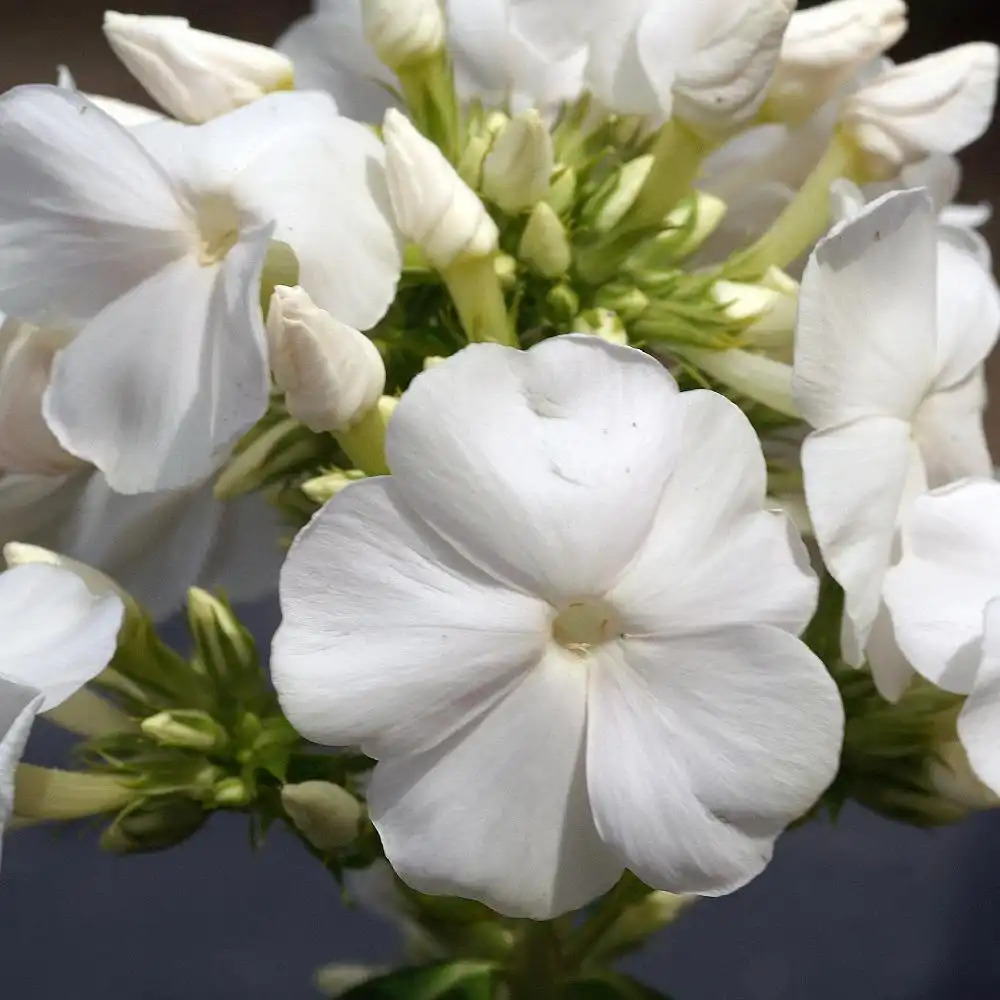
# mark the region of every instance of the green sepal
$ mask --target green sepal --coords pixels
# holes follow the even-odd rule
[[[497,967],[491,963],[460,961],[400,970],[367,982],[343,994],[343,1000],[491,1000],[498,975]]]

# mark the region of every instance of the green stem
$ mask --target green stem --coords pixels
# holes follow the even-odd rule
[[[443,271],[443,278],[457,310],[465,332],[470,342],[493,342],[515,347],[520,346],[509,319],[501,285],[497,274],[492,256],[461,258]]]
[[[24,764],[20,764],[15,775],[14,814],[24,819],[37,820],[66,821],[118,810],[128,803],[135,793],[118,779],[108,775],[50,769]]]
[[[87,688],[82,688],[68,699],[58,706],[45,712],[43,717],[54,724],[76,735],[90,739],[112,735],[121,732],[135,732],[138,728],[137,724],[119,708]]]
[[[577,256],[577,270],[582,278],[592,284],[602,284],[613,275],[641,241],[661,231],[666,216],[691,190],[702,163],[710,148],[707,142],[682,122],[672,118],[660,131],[652,151],[653,159],[652,167],[635,200],[621,220],[609,231],[589,246],[581,247]]]
[[[401,91],[411,118],[423,134],[435,143],[451,163],[457,164],[461,151],[461,122],[458,102],[455,90],[453,70],[447,53],[443,50],[432,58],[413,65],[396,69]]]
[[[783,415],[800,420],[801,416],[795,404],[792,389],[792,367],[763,355],[739,349],[721,351],[686,347],[676,352],[697,366],[710,376],[751,400],[758,402]]]
[[[603,897],[585,923],[566,944],[564,951],[564,964],[567,969],[575,972],[590,958],[595,947],[617,922],[626,909],[649,893],[649,889],[630,873],[626,873],[613,889]]]
[[[385,446],[387,421],[380,406],[375,406],[367,412],[359,422],[347,430],[335,433],[336,439],[355,466],[369,476],[378,476],[390,474],[385,455]]]
[[[554,922],[526,922],[519,945],[508,972],[507,983],[510,1000],[556,1000],[563,966],[560,942]]]
[[[725,276],[732,280],[754,280],[759,278],[772,266],[785,268],[813,246],[827,231],[831,221],[830,186],[839,179],[852,176],[856,169],[858,156],[856,148],[849,137],[837,131],[823,156],[801,188],[770,229],[753,246],[732,258],[724,268]]]

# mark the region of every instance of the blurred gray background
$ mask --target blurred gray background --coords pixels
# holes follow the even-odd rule
[[[191,842],[161,855],[118,859],[99,854],[93,829],[27,831],[7,837],[0,876],[0,1000],[309,1000],[313,969],[330,961],[388,958],[395,944],[387,926],[342,904],[336,886],[292,840],[279,831],[254,855],[243,819],[219,816]],[[700,903],[632,963],[637,974],[679,1000],[990,1000],[1000,999],[1000,813],[976,816],[953,828],[928,833],[900,827],[850,808],[835,827],[816,824],[785,836],[770,869],[748,888],[727,899]],[[106,49],[100,31],[101,4],[86,0],[52,0],[32,4],[0,0],[0,90],[20,83],[52,81],[57,63],[68,63],[82,89],[142,100],[142,94]],[[129,5],[129,12],[183,14],[200,27],[267,43],[308,6],[303,0],[214,0],[210,3],[165,1]],[[977,0],[911,0],[912,32],[897,52],[901,59],[973,39],[1000,40],[1000,7]],[[966,200],[999,200],[999,127],[966,154]],[[58,732],[39,722],[29,757],[37,763],[62,762],[67,744]],[[276,609],[267,604],[247,611],[264,642],[276,623]],[[1000,406],[990,418],[995,444],[1000,446]],[[1000,220],[987,229],[995,249],[1000,239]]]

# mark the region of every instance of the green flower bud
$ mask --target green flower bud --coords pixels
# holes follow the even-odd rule
[[[241,808],[250,804],[254,797],[253,792],[241,778],[231,777],[218,782],[214,787],[212,797],[216,806],[223,808]]]
[[[530,265],[542,276],[552,278],[559,277],[567,272],[572,262],[572,252],[566,229],[555,210],[547,202],[539,202],[532,211],[522,237],[518,251],[519,257]]]
[[[199,588],[190,588],[188,596],[188,622],[195,641],[197,656],[209,677],[221,678],[239,673],[255,673],[258,666],[256,645],[252,637],[239,621],[227,603]]]
[[[546,302],[554,322],[562,326],[569,325],[579,311],[580,302],[578,294],[568,285],[563,282],[551,288],[546,297]]]
[[[554,147],[548,127],[537,110],[531,109],[519,114],[510,120],[498,134],[483,165],[482,186],[484,194],[504,211],[513,214],[530,208],[539,202],[548,192],[554,165]]]
[[[617,283],[612,283],[601,288],[595,298],[596,305],[601,308],[611,310],[618,314],[625,323],[629,322],[642,316],[650,304],[649,298],[639,289],[633,286]]]
[[[207,820],[209,813],[190,797],[178,795],[151,798],[139,807],[129,810],[117,819],[105,830],[100,839],[101,848],[117,854],[144,853],[166,849],[177,845],[190,838]]]
[[[308,781],[303,783],[285,785],[281,792],[282,805],[295,826],[311,845],[321,851],[332,852],[349,845],[357,836],[364,809],[356,798],[340,786],[325,781]]]
[[[326,503],[350,484],[367,478],[364,473],[356,469],[343,470],[337,469],[309,480],[302,484],[301,489],[309,499],[319,504]]]
[[[608,232],[621,220],[635,201],[647,178],[653,165],[653,155],[643,155],[625,164],[606,180],[588,202],[584,209],[583,218],[590,227],[599,232]]]
[[[545,198],[545,202],[551,206],[557,214],[562,215],[571,209],[575,201],[578,180],[576,171],[571,167],[562,167],[557,169],[553,176],[548,193]]]
[[[610,343],[628,347],[629,339],[625,326],[618,314],[607,308],[594,308],[581,313],[575,320],[573,326],[576,332],[593,334]]]
[[[204,712],[196,710],[174,710],[161,712],[143,720],[140,727],[143,734],[160,745],[209,753],[222,748],[228,743],[228,737],[222,726]]]

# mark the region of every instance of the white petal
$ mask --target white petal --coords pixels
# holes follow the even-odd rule
[[[168,177],[138,145],[132,135],[80,95],[54,87],[30,86],[13,89],[0,99],[0,222],[0,308],[10,314],[48,326],[74,325],[89,320],[109,304],[190,250],[193,231]]]
[[[638,351],[609,345],[595,336],[554,337],[526,352],[492,345],[473,345],[416,378],[398,406],[388,431],[387,459],[411,507],[477,564],[513,585],[555,601],[604,593],[637,552],[651,525],[673,461],[679,429],[676,385],[660,364]]]
[[[707,390],[681,393],[682,434],[677,461],[661,499],[656,521],[637,558],[607,597],[623,616],[625,630],[631,634],[682,634],[708,627],[751,622],[769,624],[798,634],[815,611],[816,583],[805,550],[786,517],[765,510],[766,469],[758,437],[742,412],[725,397]]]
[[[592,35],[586,72],[587,86],[604,105],[620,113],[669,117],[673,109],[669,83],[678,63],[677,51],[685,39],[677,38],[675,43],[664,55],[658,74],[659,92],[655,89],[639,56],[637,32],[642,15],[647,5],[645,0],[621,0],[601,18],[600,30]]]
[[[995,793],[1000,794],[1000,600],[994,599],[985,609],[983,619],[982,657],[973,689],[959,716],[957,726],[959,738],[977,777]]]
[[[845,659],[857,666],[879,607],[883,580],[890,564],[898,520],[906,492],[911,463],[917,462],[908,424],[889,417],[871,417],[837,429],[812,434],[803,444],[802,457],[806,499],[815,534],[826,566],[845,591],[845,620],[850,624]]]
[[[278,40],[276,48],[291,58],[295,67],[296,86],[302,90],[325,90],[333,96],[342,114],[354,120],[372,123],[380,122],[387,108],[397,106],[398,102],[391,89],[397,84],[395,77],[378,59],[364,35],[360,1],[350,0],[325,5],[321,11],[300,19]]]
[[[14,780],[17,766],[23,754],[34,719],[41,706],[42,696],[32,688],[0,678],[0,838],[2,838],[5,826],[13,814]]]
[[[122,602],[115,596],[94,597],[80,578],[71,571],[51,566],[35,564],[17,567],[0,575],[0,631],[4,637],[0,657],[0,677],[32,688],[44,694],[43,711],[55,707],[100,673],[113,656],[123,615]]]
[[[837,689],[822,663],[803,643],[784,632],[764,626],[735,626],[718,631],[660,640],[629,639],[600,655],[592,671],[588,706],[587,775],[598,831],[632,871],[654,888],[713,896],[736,890],[757,875],[769,861],[777,834],[807,811],[836,775],[843,729],[843,710]]]
[[[857,142],[889,171],[921,159],[932,153],[956,153],[983,135],[992,119],[996,96],[998,48],[989,43],[971,43],[932,54],[918,60],[889,68],[868,85],[861,88],[843,108],[843,121],[853,129]]]
[[[265,413],[270,388],[259,296],[260,276],[270,232],[254,231],[243,235],[221,264],[202,267],[194,256],[182,258],[111,304],[57,357],[45,403],[45,418],[65,449],[99,467],[115,490],[130,493],[186,487],[205,478],[236,440]]]
[[[280,586],[283,620],[273,645],[272,672],[286,715],[310,739],[330,745],[362,744],[373,756],[415,752],[438,744],[481,712],[542,655],[553,612],[542,602],[516,593],[476,569],[409,511],[393,478],[365,480],[339,493],[297,538],[283,570]]]
[[[394,297],[401,266],[401,248],[394,228],[384,172],[384,147],[369,129],[338,114],[331,99],[322,93],[275,93],[197,128],[168,123],[141,128],[136,134],[193,194],[222,189],[260,225],[275,224],[273,238],[290,244],[300,264],[299,281],[320,307],[357,329],[367,330],[383,316]]]
[[[970,691],[978,660],[984,610],[989,602],[1000,595],[1000,485],[991,479],[954,484],[917,499],[903,527],[903,558],[886,578],[885,597],[900,645],[918,671],[938,686],[961,694]]]
[[[801,412],[814,428],[822,430],[874,414],[908,420],[927,390],[934,374],[936,241],[934,215],[929,198],[922,192],[899,192],[880,197],[857,216],[836,226],[814,253],[803,277],[795,349],[794,393]]]
[[[507,0],[513,29],[539,52],[556,59],[565,59],[588,43],[593,33],[600,28],[604,19],[613,12],[614,1],[598,0],[582,5],[575,0]],[[479,0],[466,0],[466,6],[473,7]]]
[[[864,651],[868,666],[877,690],[885,700],[893,704],[899,701],[909,687],[915,676],[915,670],[900,648],[889,611],[884,602],[880,606],[874,622]]]
[[[426,753],[379,763],[369,786],[369,807],[389,860],[402,879],[419,891],[478,899],[504,915],[546,920],[586,904],[612,887],[623,867],[602,844],[595,829],[587,797],[584,750],[587,672],[568,656],[553,652],[478,720]]]
[[[980,366],[992,350],[1000,333],[1000,291],[991,272],[985,269],[965,244],[951,241],[948,230],[942,230],[938,240],[937,314],[936,389],[946,389],[966,380],[973,371]]]
[[[991,477],[993,468],[983,421],[986,399],[985,373],[981,367],[953,388],[932,393],[921,405],[913,421],[913,434],[926,468],[928,484],[932,489],[969,476]]]

